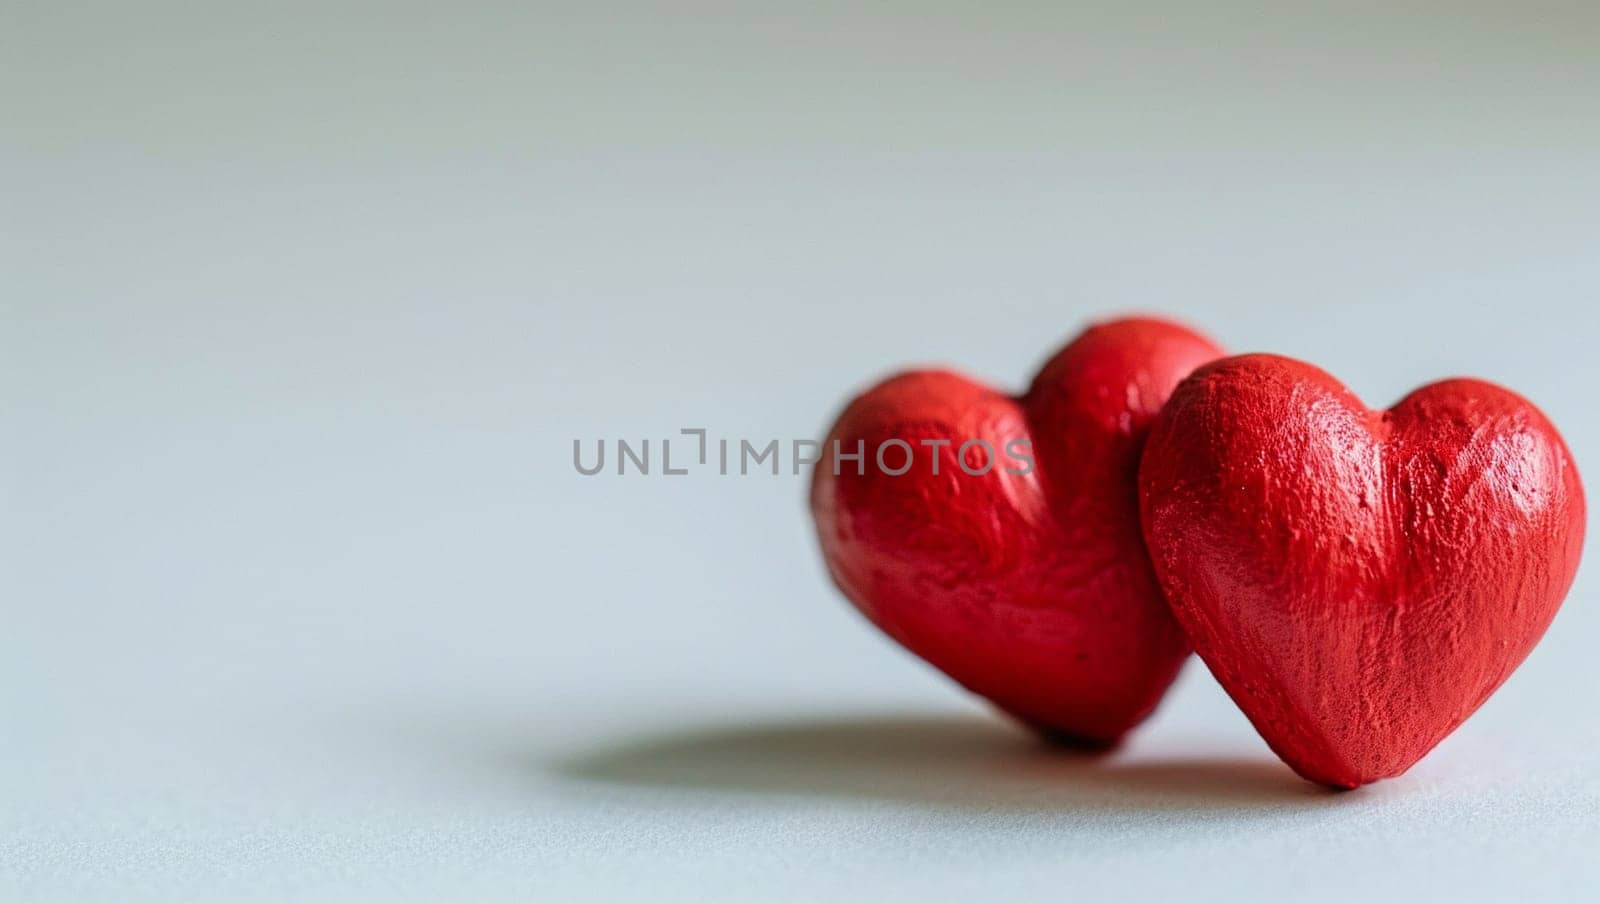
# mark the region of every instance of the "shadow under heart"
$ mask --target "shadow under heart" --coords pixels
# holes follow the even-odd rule
[[[888,715],[721,726],[633,741],[592,751],[559,763],[558,772],[573,779],[614,784],[693,790],[890,800],[930,806],[1037,812],[1092,808],[1149,811],[1172,810],[1215,810],[1264,813],[1333,805],[1343,796],[1303,781],[1273,758],[1147,759],[1120,752],[1088,753],[1048,745],[1002,721],[977,717]]]

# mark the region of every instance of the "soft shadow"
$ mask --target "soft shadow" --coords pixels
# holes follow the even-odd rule
[[[796,721],[707,729],[633,742],[592,752],[561,763],[557,769],[569,778],[631,786],[891,800],[932,806],[1040,812],[1068,809],[1197,810],[1264,811],[1330,804],[1338,795],[1302,781],[1275,759],[1212,758],[1151,760],[1124,752],[1088,753],[1051,746],[1005,723],[973,716],[894,716]]]

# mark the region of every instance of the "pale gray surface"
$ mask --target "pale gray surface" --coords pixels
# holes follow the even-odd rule
[[[307,5],[270,12],[213,7],[6,5],[0,35],[6,600],[0,643],[0,898],[27,900],[508,900],[1105,899],[1503,900],[1528,890],[1592,901],[1600,888],[1600,688],[1595,679],[1596,587],[1589,567],[1542,647],[1480,714],[1406,778],[1334,797],[1294,781],[1197,664],[1124,752],[1102,764],[1046,756],[863,624],[824,581],[794,477],[580,478],[569,464],[572,437],[661,436],[695,424],[730,437],[814,436],[849,389],[902,361],[947,361],[1013,386],[1084,320],[1129,307],[1177,313],[1241,350],[1274,350],[1319,362],[1378,404],[1432,378],[1467,372],[1510,384],[1546,408],[1590,472],[1599,467],[1600,16],[1585,6],[1441,4],[1439,12],[1195,5],[1122,13],[1015,3],[794,10],[593,7],[582,15],[487,4]]]

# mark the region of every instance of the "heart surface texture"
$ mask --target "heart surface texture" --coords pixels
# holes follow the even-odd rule
[[[966,687],[1052,739],[1088,746],[1110,746],[1154,708],[1189,651],[1163,600],[1141,536],[1136,471],[1149,424],[1179,381],[1199,365],[1223,354],[1211,341],[1180,325],[1138,317],[1092,326],[1047,362],[1023,397],[1009,396],[948,370],[923,370],[895,375],[852,401],[831,429],[812,479],[811,506],[822,550],[833,579],[859,610],[888,635]]]
[[[1474,379],[1451,379],[1420,388],[1386,411],[1370,411],[1336,379],[1312,365],[1273,355],[1246,355],[1213,362],[1183,381],[1152,428],[1140,469],[1141,502],[1146,538],[1167,599],[1198,654],[1273,750],[1304,778],[1345,789],[1404,772],[1474,712],[1526,657],[1548,627],[1573,580],[1584,539],[1585,507],[1579,476],[1563,439],[1537,407],[1508,390]]]

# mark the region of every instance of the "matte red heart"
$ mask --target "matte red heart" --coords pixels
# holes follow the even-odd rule
[[[1561,436],[1537,408],[1508,390],[1477,380],[1455,379],[1424,386],[1385,412],[1370,411],[1338,381],[1311,365],[1274,355],[1250,355],[1218,360],[1181,383],[1150,433],[1139,480],[1146,538],[1168,600],[1201,658],[1275,752],[1305,778],[1336,787],[1353,787],[1404,772],[1472,714],[1526,657],[1552,620],[1575,575],[1584,536],[1585,508],[1579,476]]]
[[[1137,466],[1148,424],[1181,378],[1222,353],[1211,341],[1183,327],[1153,319],[1125,319],[1092,327],[1043,366],[1024,397],[1010,397],[948,370],[915,371],[894,376],[852,401],[831,430],[814,475],[810,500],[823,553],[837,585],[877,627],[972,691],[1053,738],[1095,747],[1112,744],[1153,709],[1187,654],[1187,644],[1163,603],[1143,542],[1138,517]],[[865,453],[861,461],[835,458],[835,453]]]

